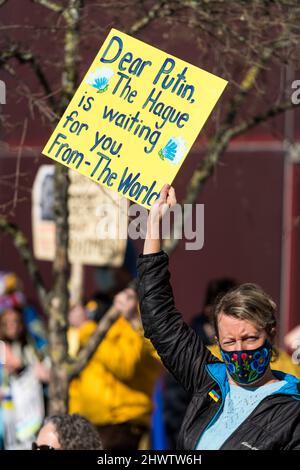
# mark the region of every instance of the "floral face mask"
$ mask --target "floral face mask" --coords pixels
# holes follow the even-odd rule
[[[262,346],[256,349],[250,350],[226,351],[221,348],[221,354],[228,372],[235,382],[242,384],[250,384],[259,380],[265,373],[269,365],[272,351],[272,346],[267,339]]]

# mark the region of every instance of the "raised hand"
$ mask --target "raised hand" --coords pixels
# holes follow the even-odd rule
[[[144,245],[144,254],[148,254],[155,253],[160,251],[160,224],[162,219],[166,213],[172,206],[176,204],[176,198],[175,189],[166,183],[163,187],[158,198],[151,208],[149,213],[147,225],[147,233]]]

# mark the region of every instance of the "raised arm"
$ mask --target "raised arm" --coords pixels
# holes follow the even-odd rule
[[[205,366],[206,362],[213,362],[215,359],[204,345],[197,334],[184,321],[175,307],[173,294],[170,282],[170,274],[168,268],[168,255],[161,250],[159,231],[159,226],[163,216],[169,208],[176,203],[175,190],[166,184],[161,191],[160,197],[151,210],[148,217],[147,236],[145,241],[144,252],[138,259],[138,272],[139,276],[138,289],[141,313],[145,334],[152,342],[164,364],[186,390],[193,392],[208,378]]]

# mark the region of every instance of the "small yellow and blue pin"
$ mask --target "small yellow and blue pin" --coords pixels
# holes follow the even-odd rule
[[[220,399],[220,397],[215,390],[212,389],[208,394],[215,402],[218,402]]]

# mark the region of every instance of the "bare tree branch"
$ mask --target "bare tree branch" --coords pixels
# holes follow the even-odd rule
[[[22,260],[26,267],[34,285],[37,291],[39,299],[45,313],[48,313],[48,294],[43,282],[42,277],[38,268],[26,237],[20,228],[19,228],[14,224],[10,222],[4,217],[0,215],[0,230],[4,233],[8,235],[12,238],[13,242],[19,253]]]
[[[239,87],[239,91],[235,94],[230,102],[227,114],[224,120],[223,126],[229,127],[234,121],[238,111],[242,104],[253,88],[257,80],[259,75],[262,71],[264,66],[272,55],[272,50],[268,48],[269,49],[264,50],[261,57],[259,63],[252,65],[247,72]]]
[[[166,0],[162,0],[158,2],[151,8],[150,9],[145,16],[138,20],[129,28],[128,33],[129,34],[133,35],[137,33],[143,28],[149,24],[150,22],[159,17],[161,18],[169,14],[170,14],[170,10],[168,8],[168,1]]]
[[[47,98],[50,106],[55,113],[56,111],[56,102],[53,96],[51,88],[44,72],[36,57],[35,57],[31,51],[26,51],[21,49],[15,44],[8,49],[0,53],[0,67],[5,65],[10,59],[14,58],[18,60],[22,64],[28,63],[31,66],[37,77],[48,98]]]
[[[59,13],[63,11],[64,9],[65,8],[61,5],[54,2],[50,0],[31,0],[33,3],[38,4],[45,7],[50,10],[54,12]]]
[[[221,157],[226,150],[231,140],[235,137],[276,116],[284,112],[299,106],[292,103],[290,99],[280,103],[272,107],[266,111],[257,115],[251,117],[247,120],[243,121],[235,126],[222,129],[209,143],[205,158],[200,163],[194,172],[188,185],[185,197],[181,204],[183,206],[187,204],[184,214],[185,221],[190,217],[192,204],[195,203],[206,181],[213,173]],[[163,240],[163,248],[168,254],[172,253],[178,244],[179,238],[176,234],[181,233],[181,224],[174,224],[174,230],[172,238]]]
[[[16,166],[16,173],[14,189],[13,208],[14,209],[16,208],[18,197],[19,185],[20,169],[20,165],[22,153],[23,148],[27,131],[28,121],[27,117],[24,121],[22,133],[20,143],[18,147],[17,159]]]
[[[14,201],[11,201],[11,200],[3,204],[2,202],[0,205],[0,210],[3,212],[8,212],[6,211],[12,212],[13,204],[14,206]],[[17,199],[17,204],[21,203],[28,202],[28,198],[24,197]],[[7,183],[6,185],[4,182],[4,186],[10,187],[12,186]],[[0,182],[0,185],[3,185],[3,182]]]
[[[42,26],[34,24],[27,25],[19,24],[10,24],[8,25],[0,25],[0,31],[15,30],[22,29],[23,31],[26,30],[32,31],[33,29],[36,33],[38,31],[40,32],[55,33],[58,31],[63,31],[67,28],[53,25],[49,26],[42,27]]]
[[[69,296],[68,282],[69,278],[69,267],[68,250],[69,234],[68,211],[68,191],[69,185],[68,168],[56,163],[54,179],[55,191],[54,211],[56,227],[56,243],[55,258],[53,264],[53,275],[54,281],[51,293],[49,327],[49,349],[52,361],[51,378],[49,388],[50,402],[49,413],[59,413],[67,413],[68,389],[67,371],[65,365],[68,358],[67,330],[68,324]],[[68,0],[68,7],[64,9],[62,14],[66,24],[66,32],[64,38],[64,59],[61,79],[62,83],[62,89],[59,107],[59,115],[64,111],[76,91],[78,71],[81,10],[84,0]]]
[[[40,112],[41,117],[45,117],[47,121],[48,121],[52,124],[59,120],[58,114],[54,112],[52,108],[49,107],[46,103],[48,96],[46,95],[42,96],[38,95],[32,93],[28,86],[21,83],[21,85],[16,88],[16,94],[23,96],[27,99],[28,103],[28,107],[31,114],[32,118],[34,118],[34,112],[35,108]]]
[[[254,116],[236,126],[233,125],[238,112],[246,98],[248,97],[265,65],[273,55],[274,51],[285,47],[285,41],[278,40],[273,43],[272,47],[268,47],[263,50],[259,62],[253,65],[251,65],[240,84],[238,92],[233,97],[229,103],[228,111],[220,128],[209,142],[207,147],[206,156],[200,163],[194,172],[187,187],[186,195],[181,205],[189,204],[184,212],[184,221],[190,217],[192,209],[192,205],[196,202],[198,196],[202,189],[204,184],[212,174],[221,156],[224,152],[233,138],[238,135],[263,122],[263,116],[266,120],[294,106],[291,101],[277,105],[258,116]],[[169,239],[164,240],[163,245],[163,249],[170,254],[176,247],[180,238],[178,235],[181,233],[182,227],[175,223],[174,227],[173,236]]]
[[[271,118],[277,116],[282,113],[297,107],[300,106],[300,104],[294,104],[290,99],[286,101],[282,102],[269,109],[263,113],[259,114],[248,119],[235,126],[230,130],[229,135],[230,139],[231,139],[249,130],[262,123],[267,122]]]

